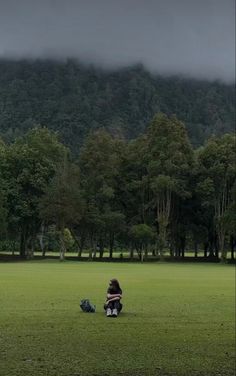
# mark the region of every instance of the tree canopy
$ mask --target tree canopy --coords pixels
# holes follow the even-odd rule
[[[35,251],[41,249],[44,256],[48,247],[60,250],[60,260],[64,259],[68,250],[75,251],[80,258],[85,252],[89,258],[103,257],[106,251],[111,259],[116,251],[128,250],[132,259],[135,251],[141,261],[151,257],[165,258],[168,253],[170,257],[184,257],[187,249],[192,250],[197,258],[199,249],[203,249],[205,257],[226,260],[229,248],[233,259],[236,245],[235,222],[235,191],[236,187],[235,150],[235,136],[231,134],[211,138],[202,146],[195,151],[191,145],[184,123],[173,116],[158,113],[150,123],[145,133],[130,142],[117,135],[113,136],[103,128],[90,133],[78,153],[79,157],[73,157],[69,149],[60,142],[58,134],[45,128],[34,128],[10,144],[0,141],[0,251],[9,240],[15,241],[14,249],[19,251],[21,257],[32,258]]]

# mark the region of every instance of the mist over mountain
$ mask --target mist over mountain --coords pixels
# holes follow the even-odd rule
[[[106,70],[82,64],[74,60],[63,62],[44,60],[30,60],[14,61],[2,59],[0,63],[0,135],[7,141],[12,141],[15,137],[23,134],[29,129],[36,126],[45,126],[58,132],[62,140],[77,154],[79,149],[88,133],[99,128],[104,128],[114,135],[128,139],[132,139],[143,133],[153,116],[158,112],[163,112],[167,114],[174,114],[185,123],[191,140],[194,146],[199,146],[208,138],[214,134],[218,135],[233,131],[235,120],[235,89],[234,84],[227,84],[217,81],[213,82],[182,78],[177,76],[163,77],[159,75],[152,74],[141,65],[137,65],[126,68],[113,70]]]
[[[194,78],[211,80],[218,79],[232,83],[235,79],[235,0],[229,0],[98,0],[39,0],[0,0],[0,56],[8,58],[49,58],[65,60],[69,57],[79,58],[82,62],[91,63],[110,69],[116,69],[134,64],[142,63],[149,71],[163,75],[178,74]]]

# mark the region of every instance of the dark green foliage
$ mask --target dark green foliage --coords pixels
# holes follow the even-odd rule
[[[217,82],[200,81],[175,77],[164,77],[150,74],[140,65],[115,71],[105,71],[92,67],[88,67],[72,60],[65,62],[41,61],[12,61],[0,60],[0,134],[7,140],[12,140],[36,125],[46,126],[51,129],[58,131],[61,138],[77,155],[79,146],[81,146],[86,135],[91,131],[103,127],[114,135],[119,135],[129,139],[134,138],[143,133],[155,113],[160,111],[169,115],[174,114],[181,120],[185,122],[192,143],[197,146],[213,134],[219,135],[231,131],[234,126],[234,85],[228,85]]]
[[[235,139],[232,134],[212,137],[194,153],[188,134],[200,124],[204,132],[197,140],[197,144],[212,133],[220,134],[232,129],[234,111],[233,106],[234,86],[175,78],[163,78],[152,76],[139,66],[114,72],[106,72],[71,61],[65,62],[35,61],[7,62],[2,60],[0,74],[0,131],[8,142],[0,141],[0,236],[3,241],[13,240],[20,245],[21,257],[32,257],[36,245],[44,257],[48,249],[58,248],[58,240],[61,248],[60,256],[63,260],[67,250],[76,250],[79,258],[85,250],[90,258],[101,257],[108,251],[111,259],[116,250],[128,249],[132,258],[136,249],[141,260],[150,255],[164,257],[167,250],[171,256],[183,257],[187,245],[194,249],[196,258],[199,247],[204,248],[205,256],[227,259],[227,248],[230,244],[233,259],[235,243]],[[73,153],[73,163],[68,149],[59,140],[70,146]],[[221,120],[224,128],[218,126]]]
[[[199,175],[199,182],[196,189],[201,197],[201,202],[212,214],[212,225],[216,232],[218,237],[218,246],[224,258],[226,259],[226,253],[224,256],[226,235],[229,234],[233,235],[234,231],[232,231],[235,220],[233,213],[235,208],[235,192],[236,158],[235,139],[234,135],[227,134],[220,138],[215,138],[210,139],[205,148],[200,149],[197,155],[198,159]]]
[[[39,208],[41,220],[47,223],[55,223],[60,245],[60,259],[63,260],[67,247],[69,230],[66,228],[73,225],[77,225],[80,221],[83,215],[84,207],[80,191],[80,176],[78,166],[71,164],[66,160],[64,160],[61,167],[59,166],[49,184],[45,189],[44,194],[40,201]]]
[[[9,228],[13,234],[20,234],[21,256],[26,257],[30,248],[32,250],[34,242],[40,226],[39,210],[38,209],[39,201],[44,194],[44,192],[49,182],[69,151],[63,145],[58,142],[56,135],[45,128],[30,130],[23,138],[18,138],[15,142],[5,149],[4,158],[3,162],[0,167],[0,174],[2,175],[3,183],[2,187],[6,187],[8,220]]]
[[[3,173],[4,166],[6,165],[6,147],[3,141],[0,138],[0,236],[4,235],[6,231],[7,225],[7,217],[8,213],[7,206],[7,194],[8,186],[7,182],[4,178]]]
[[[154,230],[149,226],[145,224],[139,224],[137,225],[133,225],[130,230],[130,236],[138,253],[140,259],[142,262],[144,256],[143,252],[145,252],[147,257],[148,246],[154,241],[154,240],[156,236]]]

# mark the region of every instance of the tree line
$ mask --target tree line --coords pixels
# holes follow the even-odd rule
[[[235,195],[236,191],[235,138],[234,134],[226,134],[220,137],[211,137],[204,145],[197,149],[193,149],[188,137],[185,125],[174,116],[158,113],[153,119],[144,134],[129,142],[102,129],[90,133],[80,150],[79,157],[74,159],[69,149],[60,142],[57,134],[46,128],[34,128],[8,145],[0,140],[0,225],[1,251],[8,244],[15,244],[22,258],[32,258],[36,250],[41,250],[44,257],[50,246],[60,250],[60,260],[64,259],[67,251],[73,249],[80,259],[84,254],[90,259],[104,256],[104,252],[108,250],[111,260],[118,248],[128,250],[131,258],[138,257],[142,261],[149,258],[163,259],[167,255],[173,258],[185,257],[186,249],[193,250],[196,258],[200,249],[204,251],[204,256],[226,261],[229,249],[233,259],[236,243],[236,232]]]

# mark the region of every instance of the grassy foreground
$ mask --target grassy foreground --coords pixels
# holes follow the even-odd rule
[[[56,262],[43,261],[0,265],[0,376],[79,376],[92,375],[102,376],[115,375],[136,376],[180,375],[229,376],[234,375],[234,307],[234,287],[235,271],[233,266],[224,266],[216,264],[131,264]],[[124,293],[124,312],[116,319],[105,317],[102,307],[107,283],[112,276],[120,279]],[[97,306],[97,312],[93,314],[81,313],[79,306],[80,298],[89,297]]]

